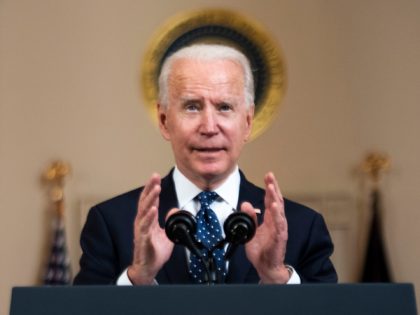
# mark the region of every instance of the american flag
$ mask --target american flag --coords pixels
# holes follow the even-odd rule
[[[382,229],[382,223],[380,203],[380,193],[378,189],[374,189],[372,193],[372,221],[371,223],[367,248],[361,282],[392,282],[391,276],[384,243]]]
[[[65,230],[64,219],[62,215],[56,218],[54,226],[54,236],[47,268],[43,281],[45,285],[70,285],[72,276],[71,275],[70,261],[66,245]]]

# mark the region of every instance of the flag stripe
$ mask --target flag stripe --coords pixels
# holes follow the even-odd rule
[[[71,283],[71,276],[70,260],[68,254],[65,238],[65,230],[64,221],[62,217],[58,217],[55,223],[54,230],[54,238],[52,243],[50,255],[49,260],[45,274],[44,279],[44,285],[67,285]]]

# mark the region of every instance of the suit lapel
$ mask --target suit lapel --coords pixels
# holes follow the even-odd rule
[[[170,258],[159,272],[156,278],[157,282],[162,284],[167,283],[190,283],[189,279],[187,265],[185,248],[179,245],[175,245]],[[168,175],[162,179],[161,186],[161,191],[159,201],[159,223],[162,228],[164,228],[167,213],[173,208],[178,207],[178,202],[172,175],[173,168]]]
[[[175,207],[178,207],[178,202],[172,175],[174,169],[172,169],[169,174],[162,179],[161,184],[161,191],[159,199],[159,223],[161,227],[164,227],[165,223],[166,216],[169,211],[170,210]]]
[[[264,207],[264,191],[260,188],[247,181],[247,180],[242,172],[240,172],[241,177],[241,181],[239,193],[239,198],[237,207],[237,211],[240,211],[240,206],[243,202],[247,201],[251,203],[253,207],[261,210],[261,214],[257,214],[258,225],[262,223]],[[253,268],[246,256],[245,247],[241,245],[237,249],[229,263],[229,269],[226,281],[228,283],[242,283],[246,282],[246,278],[249,273]]]

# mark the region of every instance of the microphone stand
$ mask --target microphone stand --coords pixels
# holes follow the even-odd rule
[[[208,256],[205,262],[206,270],[208,281],[207,280],[208,285],[220,284],[224,283],[224,281],[223,274],[217,270],[217,266],[215,261],[214,259],[213,252],[217,249],[223,249],[228,242],[226,239],[222,239],[211,249],[209,249]],[[230,254],[228,258],[225,253],[225,263],[230,259],[232,255],[231,256]],[[228,248],[229,248],[234,244],[229,244]]]
[[[205,258],[201,253],[201,250],[205,247],[200,243],[196,243],[196,249],[197,249],[194,253],[198,258],[202,260],[205,270],[204,281],[205,279],[205,284],[209,285],[213,285],[217,283],[221,283],[217,274],[217,268],[214,261],[213,252],[217,247],[208,250],[208,257]],[[191,253],[193,248],[190,248]]]
[[[217,269],[217,268],[213,255],[214,250],[220,248],[216,245],[213,249],[209,250],[209,255],[206,262],[205,261],[207,276],[209,280],[208,285],[220,284],[223,283],[223,276]]]
[[[205,258],[201,255],[199,256],[204,263],[206,273],[205,280],[207,285],[221,284],[224,283],[224,279],[222,273],[217,270],[217,266],[213,254],[214,250],[224,248],[226,244],[229,244],[227,248],[226,252],[224,256],[225,260],[225,263],[229,261],[238,247],[238,244],[233,244],[228,242],[225,238],[219,242],[213,248],[208,250],[208,257]],[[202,246],[197,247],[201,250],[203,248],[201,243],[197,243]]]
[[[207,284],[209,285],[213,285],[217,283],[219,283],[218,280],[216,265],[215,266],[214,258],[212,255],[212,251],[209,251],[209,256],[205,262],[207,278]]]

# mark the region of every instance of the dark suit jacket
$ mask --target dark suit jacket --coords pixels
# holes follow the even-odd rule
[[[133,242],[133,225],[137,210],[138,199],[143,188],[139,188],[99,204],[91,209],[81,235],[81,245],[83,253],[80,262],[80,271],[75,278],[74,284],[113,284],[119,276],[132,262]],[[320,214],[302,205],[293,202],[285,199],[285,212],[288,224],[288,238],[285,263],[294,267],[303,282],[337,282],[337,276],[330,258],[334,248],[324,221]],[[170,258],[157,275],[156,279],[159,284],[184,283],[193,283],[188,274],[185,248],[176,244]],[[226,279],[226,283],[258,283],[259,279],[257,272],[246,257],[244,246],[240,246],[236,251],[229,264],[229,271]],[[171,173],[162,179],[159,209],[159,223],[163,227],[166,214],[170,209],[179,206]],[[243,201],[248,201],[256,208],[261,209],[262,213],[258,219],[260,224],[263,220],[264,202],[264,190],[247,181],[241,172],[241,180],[238,207]]]

